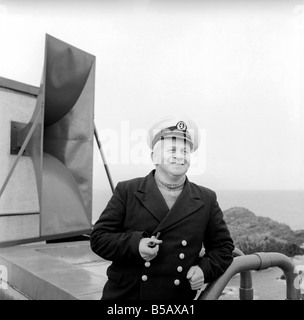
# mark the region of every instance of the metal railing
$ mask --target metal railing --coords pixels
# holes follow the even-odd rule
[[[234,255],[234,259],[232,263],[223,275],[213,282],[208,284],[198,297],[198,300],[217,300],[232,277],[236,274],[240,273],[240,287],[239,292],[240,300],[253,300],[253,292],[251,270],[263,270],[272,267],[277,267],[281,268],[285,276],[286,282],[286,300],[301,300],[301,294],[297,279],[299,274],[290,258],[283,254],[275,252],[261,252],[248,255],[244,255],[239,249],[235,249],[233,253]]]

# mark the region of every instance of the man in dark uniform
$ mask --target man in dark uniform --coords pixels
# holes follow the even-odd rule
[[[185,175],[190,165],[190,153],[197,149],[199,142],[199,132],[195,123],[189,119],[176,119],[171,117],[161,121],[150,129],[148,137],[148,142],[152,152],[151,156],[155,166],[155,170],[151,171],[147,176],[117,183],[114,193],[107,206],[94,226],[91,235],[91,247],[94,252],[101,257],[112,262],[107,271],[108,280],[104,287],[102,299],[119,300],[180,299],[185,300],[194,299],[199,289],[206,283],[210,282],[223,274],[233,260],[232,253],[234,246],[225,222],[214,191],[190,182]],[[204,256],[200,254],[203,245],[205,251]]]

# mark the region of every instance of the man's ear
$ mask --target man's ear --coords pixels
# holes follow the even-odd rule
[[[155,156],[156,156],[154,152],[152,150],[151,155],[151,159],[153,164],[156,165],[157,165],[156,161],[155,160]]]
[[[155,160],[156,155],[152,150],[151,155],[151,159],[154,165],[157,166],[158,164],[156,158]]]

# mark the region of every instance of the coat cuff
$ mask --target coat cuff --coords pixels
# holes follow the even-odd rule
[[[209,259],[207,258],[202,257],[199,262],[198,265],[202,270],[204,274],[204,283],[209,283],[211,280],[212,276],[212,272]]]

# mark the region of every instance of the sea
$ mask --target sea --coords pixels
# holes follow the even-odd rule
[[[233,207],[243,207],[249,210],[258,216],[262,216],[270,218],[278,222],[286,224],[293,230],[304,230],[304,190],[215,190],[220,207],[224,211]],[[252,271],[252,275],[255,300],[282,300],[286,299],[286,282],[280,278],[284,274],[280,268],[274,267],[264,270],[256,271]],[[95,220],[97,219],[111,197],[111,192],[108,190],[94,190],[93,213],[93,222],[95,212]],[[239,291],[240,277],[237,273],[228,283],[220,299],[225,300],[235,300],[239,299]],[[294,264],[302,269],[304,275],[304,256],[296,256],[290,258]],[[304,296],[304,278],[302,282],[301,292]]]
[[[258,216],[262,216],[270,218],[278,222],[284,223],[294,230],[304,230],[304,190],[221,190],[216,191],[219,204],[222,210],[226,210],[233,207],[242,207],[246,208]]]

